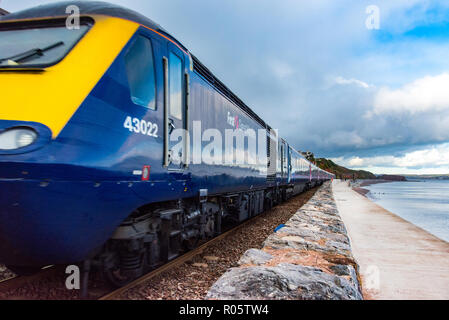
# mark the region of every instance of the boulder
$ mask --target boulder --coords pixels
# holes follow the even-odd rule
[[[226,300],[237,299],[252,300],[268,299],[323,300],[358,300],[362,299],[358,286],[354,283],[343,277],[322,272],[320,269],[311,267],[282,263],[273,267],[265,267],[259,266],[244,268],[233,268],[229,270],[212,286],[207,295],[206,299],[215,299]]]
[[[243,255],[238,262],[238,264],[242,266],[245,265],[261,265],[271,260],[273,257],[272,255],[268,253],[261,250],[255,249],[248,249]]]

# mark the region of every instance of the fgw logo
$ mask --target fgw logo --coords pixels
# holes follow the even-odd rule
[[[237,115],[236,116],[232,116],[229,111],[227,114],[227,123],[233,127],[237,129],[239,128],[239,119]]]

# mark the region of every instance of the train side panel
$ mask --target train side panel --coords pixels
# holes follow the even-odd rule
[[[199,75],[194,72],[191,75],[191,99],[189,111],[191,144],[190,162],[188,170],[191,174],[192,188],[197,189],[208,189],[209,194],[220,194],[230,192],[237,192],[265,188],[267,183],[266,144],[266,129],[259,124],[216,90]],[[252,130],[257,136],[260,129],[263,134],[264,148],[259,152],[266,160],[258,163],[227,163],[226,158],[226,145],[227,140],[226,133],[239,131],[243,132],[248,129]],[[250,158],[257,160],[257,149],[249,148],[249,140],[245,136],[244,149],[234,150],[240,154],[244,153],[246,159]],[[200,127],[202,137],[201,148],[198,148],[198,136],[194,132],[194,127]],[[199,152],[201,152],[202,163],[196,163],[194,157],[199,157]],[[232,146],[236,147],[236,139],[233,138]],[[221,137],[221,141],[215,141],[216,137]],[[222,154],[214,159],[217,152]],[[210,163],[214,160],[218,160],[218,163]],[[216,147],[211,149],[213,142]],[[257,144],[257,140],[252,142]]]

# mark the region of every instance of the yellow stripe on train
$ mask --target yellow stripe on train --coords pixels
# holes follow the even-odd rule
[[[139,24],[122,19],[97,15],[93,15],[95,22],[94,26],[65,58],[59,63],[46,69],[42,72],[24,72],[16,71],[0,72],[1,103],[0,112],[0,119],[38,122],[46,125],[51,129],[53,138],[55,139],[103,75],[138,28]]]

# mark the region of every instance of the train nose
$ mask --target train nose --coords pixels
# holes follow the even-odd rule
[[[87,181],[65,180],[58,181],[52,180],[45,183],[40,179],[34,179],[31,171],[44,171],[43,167],[35,166],[25,178],[5,178],[4,168],[20,173],[20,165],[16,163],[0,163],[0,209],[0,264],[18,266],[42,266],[52,264],[67,264],[76,263],[83,260],[103,244],[124,218],[123,213],[129,212],[130,208],[125,205],[117,195],[129,197],[131,192],[126,184],[120,185],[121,189],[117,191],[113,183],[104,187],[104,191],[96,188],[92,182]],[[106,201],[101,202],[99,198]]]
[[[0,177],[0,263],[7,265],[31,265],[40,266],[46,263],[41,259],[42,245],[52,236],[44,236],[41,232],[45,229],[39,225],[39,212],[43,205],[38,203],[46,200],[38,198],[41,194],[35,192],[32,186],[40,184],[34,180],[27,180],[21,179]],[[27,205],[34,201],[34,207],[27,207]]]

